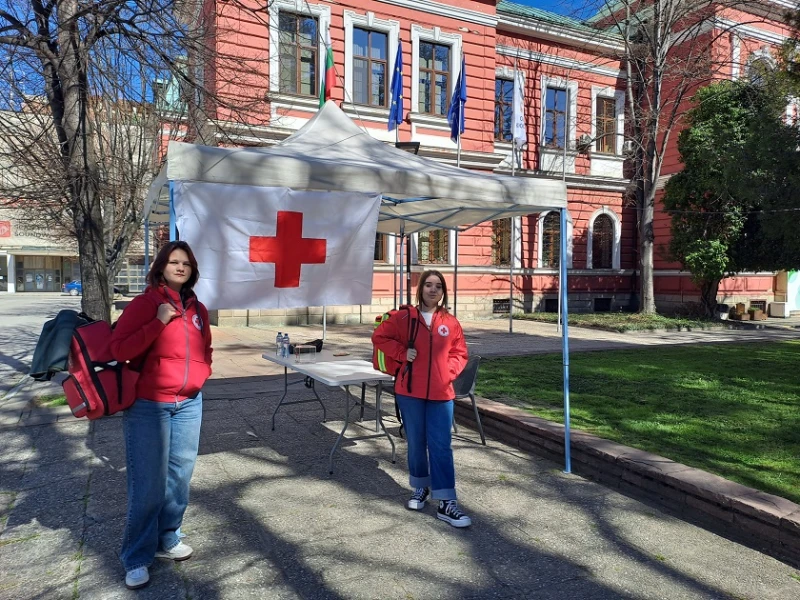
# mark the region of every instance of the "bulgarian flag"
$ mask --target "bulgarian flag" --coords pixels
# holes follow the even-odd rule
[[[335,73],[334,72],[334,64],[330,33],[330,29],[327,29],[325,44],[326,46],[325,68],[324,77],[320,84],[319,104],[320,108],[331,98],[334,82]]]

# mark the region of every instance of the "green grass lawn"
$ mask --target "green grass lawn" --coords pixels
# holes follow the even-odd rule
[[[67,405],[66,397],[63,395],[45,395],[36,399],[35,403],[39,406],[50,407],[54,407],[63,406]]]
[[[717,328],[722,326],[720,322],[710,319],[668,316],[656,314],[650,315],[637,313],[615,312],[607,313],[583,313],[569,314],[568,322],[570,326],[586,327],[618,332],[656,330],[685,330]],[[537,312],[533,313],[515,314],[515,319],[557,323],[558,319],[558,313]]]
[[[682,346],[572,354],[570,364],[571,427],[626,445],[639,448],[800,503],[800,341],[764,343]],[[476,393],[524,409],[540,417],[563,423],[562,363],[560,354],[483,360]]]

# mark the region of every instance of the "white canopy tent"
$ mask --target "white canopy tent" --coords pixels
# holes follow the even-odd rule
[[[333,102],[329,101],[305,126],[277,145],[267,148],[233,148],[201,146],[177,142],[169,142],[166,161],[148,194],[145,213],[151,222],[166,222],[169,218],[169,182],[179,180],[312,190],[380,193],[384,196],[379,219],[378,232],[406,235],[427,229],[471,226],[495,218],[523,215],[566,207],[566,187],[562,181],[486,174],[454,167],[401,150],[373,138],[358,126]]]
[[[165,163],[150,189],[145,204],[145,230],[155,223],[169,223],[171,238],[175,238],[175,215],[171,182],[190,181],[323,191],[343,191],[382,194],[377,232],[404,236],[431,229],[465,230],[485,221],[559,209],[561,216],[561,256],[566,256],[566,213],[567,195],[564,181],[488,174],[454,167],[406,152],[375,139],[357,125],[333,102],[329,102],[298,131],[277,145],[267,148],[235,148],[200,146],[173,141],[169,143]],[[566,293],[561,295],[565,375],[566,469],[569,473],[568,351]],[[562,284],[566,290],[566,261],[561,261]]]

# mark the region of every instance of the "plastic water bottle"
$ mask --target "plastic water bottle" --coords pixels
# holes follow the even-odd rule
[[[290,339],[288,333],[284,333],[282,338],[283,352],[282,356],[285,358],[288,358],[290,353],[289,349],[290,343]]]
[[[275,350],[276,348],[276,353],[277,357],[282,355],[283,341],[283,336],[281,332],[278,332],[275,343],[276,343]]]

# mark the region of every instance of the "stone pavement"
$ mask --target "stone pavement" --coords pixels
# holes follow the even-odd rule
[[[435,519],[433,506],[414,514],[403,507],[408,494],[404,442],[396,437],[398,461],[392,465],[386,439],[346,443],[336,456],[333,476],[327,473],[327,457],[342,423],[341,391],[322,388],[330,422],[321,423],[321,411],[312,404],[290,407],[278,414],[276,431],[270,431],[269,417],[280,396],[282,377],[259,356],[264,346],[271,346],[274,330],[215,329],[215,377],[206,386],[202,440],[184,529],[197,554],[187,563],[155,562],[150,587],[131,593],[121,584],[124,573],[116,557],[125,515],[125,476],[120,417],[90,423],[72,418],[65,409],[31,409],[27,402],[41,384],[20,388],[11,400],[0,400],[0,599],[99,599],[392,598],[415,599],[523,598],[632,599],[786,599],[800,597],[800,574],[785,564],[577,476],[564,474],[559,465],[491,440],[481,447],[476,434],[462,427],[454,443],[460,501],[473,520],[473,527],[459,531]],[[723,331],[676,334],[617,335],[571,329],[573,351],[678,342],[751,341],[798,336],[794,331]],[[466,323],[471,351],[487,355],[560,349],[554,326],[515,322],[515,336],[503,335],[503,321]],[[368,354],[369,326],[330,327],[327,344],[360,356]],[[319,328],[289,328],[293,341],[307,341],[321,336]],[[387,428],[396,435],[393,406],[385,406]],[[364,425],[368,433],[372,412],[368,409]]]

